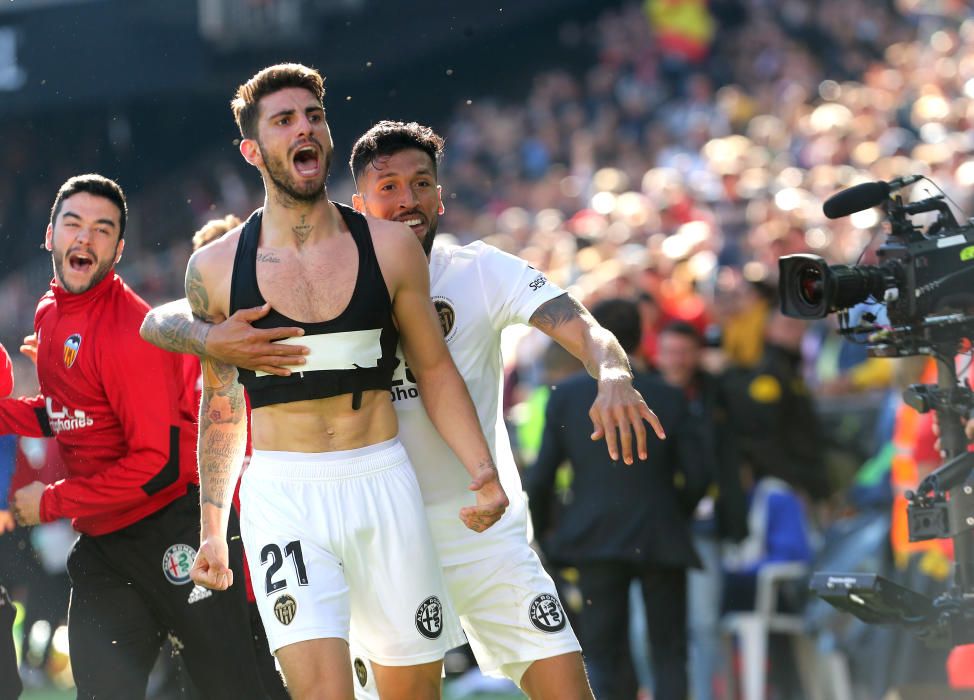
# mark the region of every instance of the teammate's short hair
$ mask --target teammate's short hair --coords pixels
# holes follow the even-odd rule
[[[218,239],[228,232],[241,224],[241,220],[233,214],[229,214],[224,217],[210,220],[203,225],[199,230],[194,233],[192,240],[193,252]]]
[[[123,237],[125,230],[127,218],[127,200],[122,188],[114,181],[101,175],[89,173],[71,177],[59,188],[52,206],[50,222],[52,226],[60,212],[64,200],[76,194],[84,192],[107,199],[116,205],[120,212],[119,239]]]
[[[445,141],[429,127],[413,122],[407,122],[383,120],[374,125],[357,140],[353,147],[349,164],[356,184],[364,173],[368,165],[373,164],[376,158],[390,156],[408,149],[417,149],[426,152],[432,161],[435,177],[438,163],[442,157]]]
[[[598,303],[592,308],[591,313],[597,322],[615,335],[620,344],[627,354],[633,354],[639,346],[642,334],[641,319],[637,304],[632,300],[620,297],[606,299]]]
[[[235,97],[231,102],[231,108],[237,125],[242,136],[249,139],[256,139],[258,130],[259,102],[263,97],[283,89],[294,87],[306,89],[315,97],[322,106],[325,92],[324,79],[317,70],[297,63],[283,63],[264,68],[237,89]]]

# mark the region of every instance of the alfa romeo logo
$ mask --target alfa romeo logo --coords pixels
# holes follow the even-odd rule
[[[567,622],[565,614],[558,599],[553,595],[545,593],[538,596],[530,603],[529,616],[533,625],[541,631],[551,633],[559,632],[565,628]]]
[[[415,618],[416,626],[421,635],[429,639],[436,639],[441,635],[443,626],[442,610],[442,606],[439,600],[436,596],[430,596],[420,605],[416,612]]]
[[[165,551],[162,561],[162,570],[167,580],[174,585],[182,585],[190,582],[190,572],[196,556],[196,550],[188,544],[173,544]]]

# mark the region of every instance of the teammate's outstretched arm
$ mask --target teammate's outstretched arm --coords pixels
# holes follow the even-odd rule
[[[530,324],[545,333],[580,360],[590,375],[598,381],[598,394],[589,412],[593,425],[592,440],[598,440],[604,437],[610,457],[618,461],[620,444],[623,462],[633,464],[632,433],[636,434],[636,452],[642,461],[648,458],[646,431],[642,420],[647,421],[660,439],[665,439],[665,434],[658,418],[632,384],[633,375],[626,353],[613,334],[601,326],[592,316],[585,307],[569,294],[565,293],[541,305],[530,317]]]
[[[476,412],[465,383],[457,370],[447,347],[430,298],[428,265],[423,250],[412,231],[402,224],[369,218],[369,223],[378,243],[376,247],[384,275],[394,280],[393,312],[401,333],[402,346],[408,365],[414,374],[423,404],[433,424],[473,478],[470,489],[477,493],[477,506],[462,509],[460,515],[467,527],[476,531],[483,531],[499,520],[507,508],[509,501],[502,487]]]
[[[167,351],[208,357],[230,365],[281,376],[291,375],[289,367],[304,364],[308,348],[304,346],[276,343],[274,341],[303,335],[303,329],[296,327],[282,327],[270,329],[258,329],[250,325],[270,312],[270,304],[259,307],[239,310],[221,323],[210,323],[194,316],[188,300],[184,298],[153,308],[144,319],[139,333],[143,339]]]

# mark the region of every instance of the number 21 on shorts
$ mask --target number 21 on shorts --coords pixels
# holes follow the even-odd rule
[[[308,578],[300,541],[296,540],[286,544],[282,550],[277,544],[272,543],[264,546],[261,552],[261,566],[271,563],[265,574],[265,591],[268,596],[287,587],[287,580],[284,576],[278,580],[274,580],[286,557],[291,559],[295,568],[297,579],[300,586],[308,586]]]

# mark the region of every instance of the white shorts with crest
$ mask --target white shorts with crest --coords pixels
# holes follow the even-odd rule
[[[526,541],[502,553],[496,553],[482,560],[444,567],[444,572],[452,600],[481,671],[484,675],[509,678],[519,687],[523,675],[533,662],[582,650],[566,615],[554,583],[534,551]],[[371,669],[363,652],[353,637],[351,648],[353,667],[356,677],[355,700],[379,700]]]
[[[440,660],[461,633],[448,597],[413,469],[397,437],[388,441],[359,449],[314,454],[255,450],[241,484],[241,532],[261,616],[272,653],[289,644],[320,638],[349,638],[351,632],[368,658],[382,665],[405,666]]]

